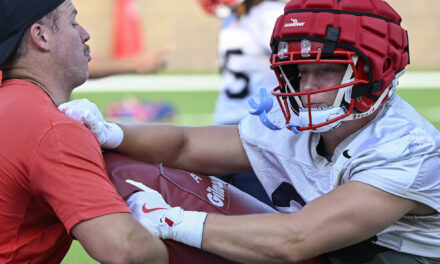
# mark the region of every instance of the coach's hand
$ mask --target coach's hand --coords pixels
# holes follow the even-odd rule
[[[104,148],[109,149],[114,149],[118,147],[121,143],[123,139],[123,131],[118,125],[114,123],[106,122],[103,117],[97,106],[93,103],[86,99],[78,99],[60,105],[58,109],[70,117],[78,121],[84,125],[92,131],[96,136],[98,140],[100,145]]]
[[[192,211],[185,211],[179,207],[170,207],[164,200],[161,194],[141,183],[130,180],[125,181],[144,191],[136,192],[127,199],[127,204],[135,218],[147,229],[153,234],[164,239],[172,239],[177,241],[194,247],[201,248],[203,229],[207,213]]]

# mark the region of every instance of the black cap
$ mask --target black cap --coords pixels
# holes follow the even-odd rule
[[[0,0],[0,66],[4,63],[15,49],[24,33],[27,28],[40,19],[58,7],[58,6],[66,0]]]

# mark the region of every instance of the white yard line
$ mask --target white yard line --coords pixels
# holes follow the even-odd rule
[[[401,77],[399,81],[399,85],[397,89],[414,89],[418,88],[437,89],[440,87],[440,72],[407,72]]]
[[[121,91],[160,91],[164,92],[175,91],[218,91],[220,86],[220,75],[154,75],[150,76],[146,75],[143,76],[139,75],[124,75],[122,76],[114,76],[95,80],[91,80],[74,90],[78,92],[98,92]]]
[[[123,91],[131,92],[136,91],[160,91],[164,92],[183,91],[219,91],[221,79],[219,75],[214,74],[210,75],[146,75],[142,76],[138,75],[129,75],[115,76],[94,80],[90,80],[73,91],[80,92],[100,92]],[[407,72],[402,76],[398,89],[432,88],[436,88],[440,87],[440,72]],[[272,89],[271,86],[266,89]]]

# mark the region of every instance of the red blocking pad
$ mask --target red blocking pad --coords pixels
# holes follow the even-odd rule
[[[105,153],[104,156],[106,163],[108,175],[112,181],[121,197],[125,200],[133,193],[140,190],[138,188],[125,182],[126,179],[137,181],[161,193],[167,203],[171,206],[179,206],[186,210],[200,211],[228,215],[237,215],[263,213],[271,213],[276,212],[274,209],[259,201],[255,198],[220,180],[214,177],[209,177],[198,174],[170,168],[163,166],[150,164],[133,160],[124,156],[113,153]],[[185,245],[175,241],[168,240],[164,240],[168,250],[169,254],[170,263],[189,264],[207,263],[214,264],[221,264],[236,263],[202,250]],[[314,258],[300,263],[305,264],[323,264],[328,263],[326,259],[322,258]]]

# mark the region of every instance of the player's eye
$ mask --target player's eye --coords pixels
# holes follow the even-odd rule
[[[332,67],[324,67],[322,70],[322,72],[327,73],[335,72],[336,70]]]

